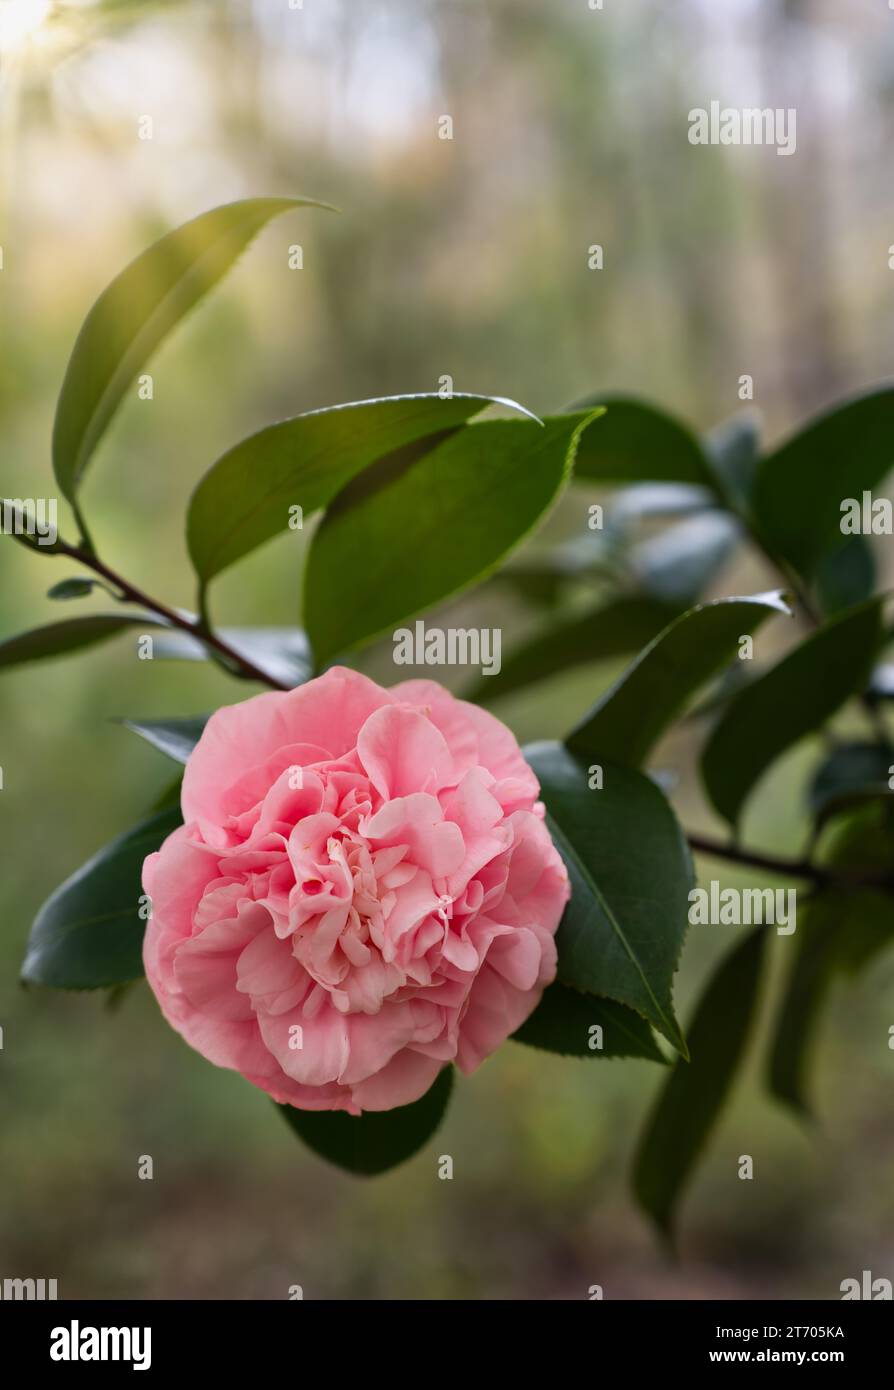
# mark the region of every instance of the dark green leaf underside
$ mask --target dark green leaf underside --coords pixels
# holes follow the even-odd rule
[[[639,1057],[662,1063],[666,1060],[657,1045],[648,1023],[637,1013],[614,1000],[583,993],[556,981],[547,988],[537,1009],[512,1036],[514,1040],[540,1049],[565,1055],[590,1059]]]
[[[30,983],[66,989],[94,989],[123,983],[143,975],[142,950],[145,920],[139,916],[142,863],[181,822],[180,810],[174,807],[146,821],[109,844],[55,891],[38,913],[29,937],[21,978]]]
[[[605,755],[614,761],[638,765],[643,761],[659,737],[682,710],[690,697],[734,657],[740,635],[755,631],[771,614],[789,612],[780,594],[776,591],[754,596],[724,599],[692,608],[674,620],[646,648],[571,733],[567,741],[572,750],[583,756]]]
[[[312,1112],[285,1105],[277,1107],[289,1126],[317,1154],[339,1167],[359,1176],[378,1175],[404,1162],[418,1152],[434,1134],[444,1117],[452,1088],[452,1068],[447,1066],[439,1074],[433,1085],[423,1097],[412,1104],[381,1112],[365,1112],[358,1117],[341,1112]]]

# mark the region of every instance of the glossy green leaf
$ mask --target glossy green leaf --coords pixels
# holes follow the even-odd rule
[[[120,721],[124,726],[137,734],[174,761],[185,764],[202,734],[209,715],[186,718],[174,718],[151,721],[139,721],[124,719]]]
[[[193,564],[204,583],[260,545],[288,531],[292,507],[300,506],[303,520],[330,503],[351,480],[370,465],[411,444],[428,439],[430,448],[490,405],[498,403],[528,414],[514,403],[484,396],[457,393],[444,398],[437,394],[404,396],[363,401],[310,412],[269,426],[237,444],[214,463],[198,485],[190,501],[187,522],[187,540]]]
[[[31,930],[22,971],[23,981],[57,988],[91,989],[115,985],[143,976],[142,951],[145,921],[140,915],[142,863],[181,822],[180,810],[172,808],[146,821],[110,843],[55,891],[38,913]]]
[[[315,1152],[330,1162],[358,1176],[374,1176],[393,1168],[415,1155],[428,1141],[442,1122],[452,1090],[452,1067],[446,1066],[439,1074],[429,1091],[416,1102],[387,1111],[365,1111],[358,1117],[342,1112],[301,1110],[286,1104],[277,1107],[293,1131]]]
[[[788,561],[801,575],[812,576],[826,551],[841,545],[842,502],[850,497],[861,501],[863,490],[870,490],[883,480],[894,462],[894,388],[884,388],[838,406],[815,420],[762,461],[755,483],[754,506],[761,532],[770,550]]]
[[[0,641],[0,668],[23,664],[29,662],[68,654],[104,641],[125,631],[156,629],[162,625],[151,616],[122,613],[118,614],[99,614],[64,620],[26,631]]]
[[[634,1170],[634,1188],[638,1201],[664,1234],[671,1235],[677,1201],[716,1122],[743,1055],[756,1011],[766,930],[762,927],[748,934],[722,962],[699,1001],[688,1035],[690,1062],[677,1061],[657,1100],[638,1147]]]
[[[578,440],[591,416],[562,416],[544,426],[532,421],[494,421],[468,426],[423,455],[386,459],[348,485],[327,512],[310,546],[305,585],[306,627],[319,664],[385,631],[488,574],[525,536],[551,506],[568,477]]]
[[[62,493],[72,502],[81,477],[98,442],[129,386],[168,333],[223,276],[272,217],[298,207],[328,208],[327,204],[297,198],[257,198],[239,201],[210,210],[170,232],[137,257],[105,289],[87,315],[72,352],[58,402],[53,434],[53,465]]]
[[[503,655],[500,671],[477,679],[466,698],[486,702],[576,667],[636,651],[666,627],[677,613],[673,607],[654,598],[621,596],[579,616],[554,620],[522,647]]]
[[[683,1055],[686,1047],[673,1012],[672,983],[688,921],[688,895],[693,879],[689,849],[671,808],[656,784],[636,770],[604,762],[602,789],[590,789],[588,767],[557,742],[528,745],[524,753],[539,779],[553,837],[569,871],[572,893],[557,934],[559,980],[575,989],[616,1000],[642,1015]]]
[[[690,696],[735,656],[740,635],[754,632],[770,615],[789,611],[778,591],[748,597],[724,599],[694,607],[674,620],[661,634],[654,638],[617,682],[602,696],[567,739],[569,747],[583,756],[603,754],[618,762],[639,765],[667,727],[682,710]]]
[[[878,599],[850,610],[829,622],[732,699],[711,735],[702,757],[702,774],[708,794],[718,812],[733,825],[737,824],[745,801],[764,772],[784,752],[831,717],[850,696],[866,684],[881,637],[881,613]]]
[[[664,1063],[665,1059],[656,1043],[650,1026],[639,1014],[614,1000],[580,992],[556,981],[546,989],[538,1007],[512,1036],[515,1041],[555,1053],[590,1059],[625,1057],[638,1057]]]
[[[663,410],[638,399],[617,395],[593,395],[575,403],[570,409],[578,411],[604,405],[606,414],[598,430],[588,431],[580,443],[575,467],[575,477],[578,481],[621,482],[653,481],[694,483],[713,488],[713,482],[699,441],[685,426]]]

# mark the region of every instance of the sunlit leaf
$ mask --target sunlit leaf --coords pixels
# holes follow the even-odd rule
[[[458,393],[444,397],[437,394],[404,396],[358,402],[310,412],[272,425],[240,442],[216,461],[202,479],[190,500],[187,522],[188,547],[195,568],[204,583],[272,537],[287,533],[293,514],[301,521],[328,504],[362,469],[406,446],[428,438],[431,447],[492,404],[498,403],[528,414],[513,403],[483,396]],[[300,506],[301,515],[289,511]]]
[[[138,256],[105,289],[87,315],[72,352],[58,402],[53,434],[53,465],[62,493],[73,502],[81,477],[98,442],[129,386],[168,333],[231,267],[259,231],[274,216],[298,207],[328,208],[328,204],[297,198],[257,198],[239,201],[210,210],[170,232]]]
[[[466,427],[420,457],[412,452],[382,461],[349,484],[326,513],[310,547],[305,584],[306,627],[320,665],[484,577],[527,535],[555,500],[570,473],[577,442],[592,416],[561,416],[543,426],[532,421],[490,421]]]

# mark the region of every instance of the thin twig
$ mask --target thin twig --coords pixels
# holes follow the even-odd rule
[[[122,577],[92,553],[62,542],[62,551],[114,585],[119,590],[123,600],[140,605],[163,619],[166,624],[185,632],[223,657],[227,663],[235,667],[247,678],[256,680],[278,690],[289,690],[290,686],[277,680],[234,649],[200,620],[193,620],[164,605]]]
[[[885,887],[894,887],[894,874],[891,870],[868,871],[831,868],[815,864],[806,858],[790,859],[744,849],[736,845],[713,841],[705,837],[686,832],[691,849],[699,853],[726,860],[739,865],[759,868],[782,877],[801,878],[817,884],[870,885]]]

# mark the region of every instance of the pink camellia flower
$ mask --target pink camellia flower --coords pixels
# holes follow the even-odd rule
[[[142,881],[153,905],[144,943],[145,971],[167,1021],[213,1063],[236,1070],[278,1101],[309,1110],[382,1111],[419,1099],[451,1060],[470,1073],[530,1015],[556,971],[555,933],[569,894],[567,874],[544,823],[538,783],[509,730],[491,715],[429,681],[409,681],[387,690],[350,669],[334,668],[292,692],[262,694],[213,714],[187,764],[182,791],[183,824],[145,862]]]

